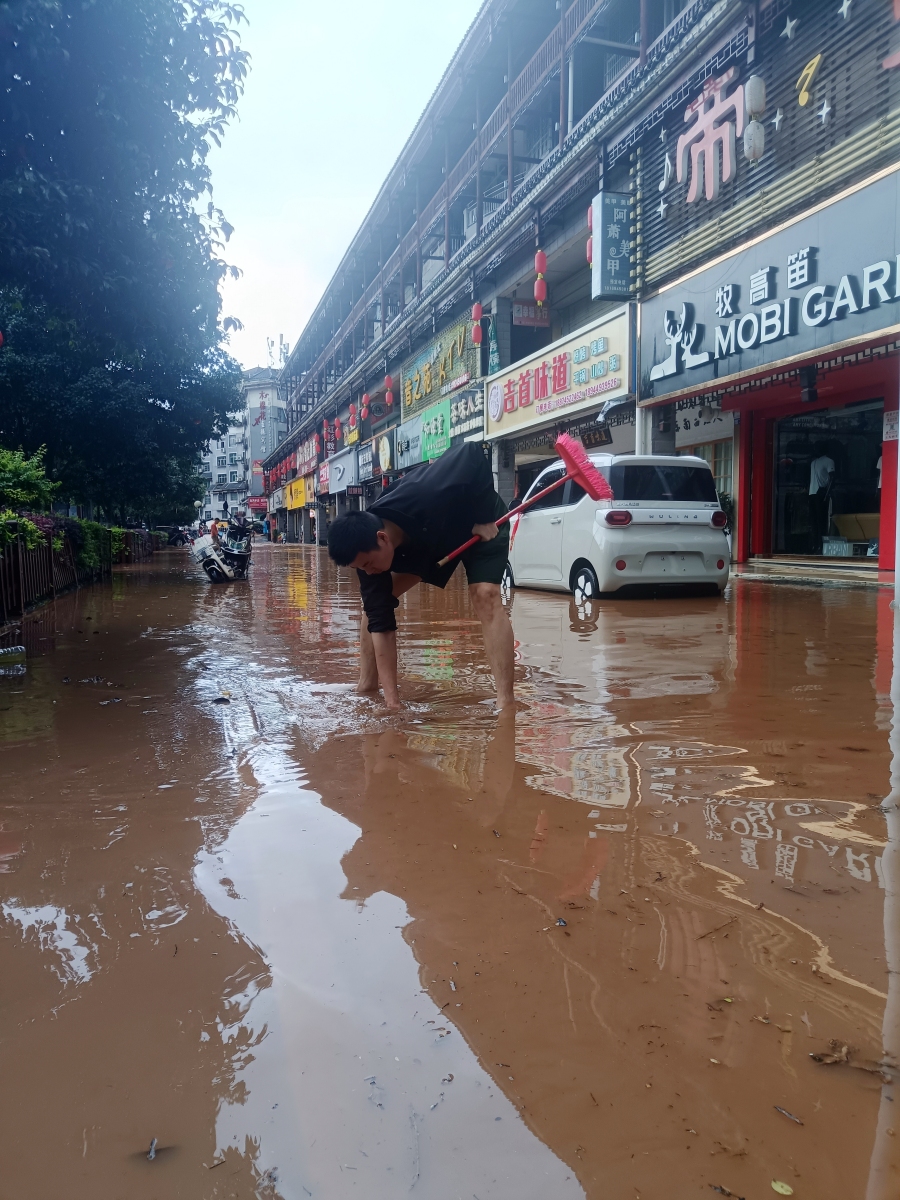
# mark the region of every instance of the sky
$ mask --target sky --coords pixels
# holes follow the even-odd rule
[[[243,270],[242,277],[223,286],[224,314],[243,321],[244,331],[230,335],[230,350],[245,368],[267,364],[267,338],[281,335],[293,346],[480,6],[481,0],[460,0],[448,7],[431,0],[244,0],[249,24],[243,24],[242,43],[253,59],[238,119],[229,128],[222,147],[210,153],[214,201],[236,229],[225,251],[226,260]]]

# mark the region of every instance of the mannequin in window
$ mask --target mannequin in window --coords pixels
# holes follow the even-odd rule
[[[835,467],[834,460],[827,454],[825,445],[818,442],[814,448],[814,457],[810,466],[809,500],[813,542],[813,553],[822,554],[823,538],[828,533],[830,522],[831,489],[834,481]]]

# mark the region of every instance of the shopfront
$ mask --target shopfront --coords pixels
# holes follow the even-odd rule
[[[284,497],[285,507],[287,511],[286,538],[287,542],[295,542],[302,541],[302,511],[306,501],[306,486],[303,478],[297,478],[284,485]]]
[[[516,473],[515,494],[522,495],[540,470],[556,457],[553,445],[559,432],[566,431],[580,438],[588,449],[600,449],[613,453],[632,453],[635,445],[634,396],[636,387],[633,348],[636,309],[630,303],[616,310],[485,380],[485,439],[496,444],[500,469]]]
[[[395,430],[391,428],[360,447],[358,455],[358,477],[362,492],[362,507],[367,507],[377,499],[387,484],[392,473],[396,470],[395,455]]]
[[[642,404],[669,410],[675,423],[676,451],[699,453],[711,462],[720,492],[729,493],[735,504],[735,558],[782,556],[864,559],[893,570],[900,317],[899,168],[891,168],[674,284],[642,306]]]

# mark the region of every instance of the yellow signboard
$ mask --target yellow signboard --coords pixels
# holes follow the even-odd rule
[[[530,429],[557,423],[597,406],[605,400],[627,395],[633,391],[633,306],[626,305],[552,344],[536,354],[485,380],[485,440],[493,440]]]
[[[285,501],[285,507],[289,510],[293,510],[304,507],[306,500],[306,492],[305,477],[295,479],[284,486]]]

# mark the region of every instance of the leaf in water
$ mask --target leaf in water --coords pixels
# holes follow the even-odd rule
[[[788,1196],[793,1195],[793,1189],[786,1183],[779,1181],[772,1181],[771,1186],[774,1191],[779,1194]]]

